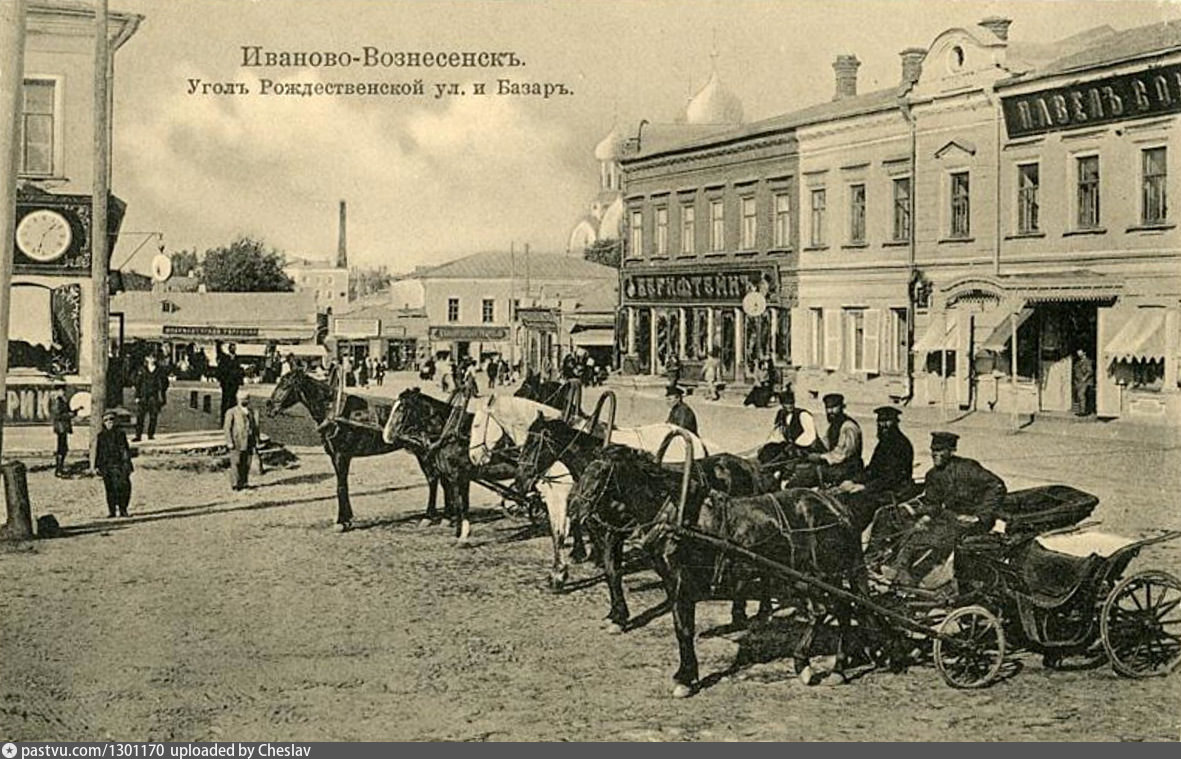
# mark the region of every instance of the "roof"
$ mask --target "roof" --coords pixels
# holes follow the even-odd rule
[[[1108,34],[1098,34],[1103,28],[1096,30],[1098,41],[1056,59],[1042,67],[998,84],[998,86],[1011,86],[1022,82],[1049,77],[1077,70],[1105,65],[1149,54],[1181,49],[1181,19],[1151,24]],[[1076,38],[1062,42],[1067,44]]]
[[[191,325],[240,325],[259,326],[298,323],[316,324],[316,313],[314,294],[307,292],[250,292],[246,293],[210,292],[202,293],[130,291],[116,294],[111,300],[110,309],[112,313],[123,313],[125,321]],[[164,302],[172,304],[167,312]]]
[[[575,256],[560,254],[531,252],[527,256],[524,252],[494,251],[470,255],[412,275],[416,279],[523,279],[527,276],[534,281],[554,280],[563,281],[582,279],[613,279],[619,275],[613,268],[589,262]]]
[[[27,11],[30,17],[38,15],[83,17],[93,19],[96,15],[94,2],[87,0],[28,0]],[[145,17],[141,15],[117,10],[109,8],[107,16],[108,28],[115,49],[119,48],[133,35]],[[117,27],[112,31],[112,25]]]
[[[618,296],[618,278],[591,283],[575,294],[576,301],[572,310],[574,314],[601,312],[614,312],[619,303]]]

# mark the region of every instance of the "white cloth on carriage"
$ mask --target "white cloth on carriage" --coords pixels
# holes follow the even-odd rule
[[[1076,557],[1085,557],[1096,555],[1106,558],[1124,548],[1137,542],[1135,539],[1096,531],[1087,531],[1041,536],[1035,539],[1044,549]]]

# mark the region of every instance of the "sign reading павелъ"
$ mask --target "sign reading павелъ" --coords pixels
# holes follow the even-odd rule
[[[1062,87],[1001,98],[1008,137],[1013,138],[1157,115],[1181,112],[1181,63],[1147,70],[1138,73],[1117,75]]]

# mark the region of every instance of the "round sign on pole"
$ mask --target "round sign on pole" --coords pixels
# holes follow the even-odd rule
[[[92,408],[92,397],[90,392],[84,391],[73,393],[68,402],[70,408],[78,419],[87,419],[90,417]]]
[[[152,261],[152,276],[155,281],[160,282],[168,281],[172,273],[172,262],[169,256],[162,254],[157,254]]]
[[[766,297],[760,292],[754,291],[749,293],[743,298],[742,307],[745,314],[752,317],[757,317],[762,315],[766,310],[767,306]]]

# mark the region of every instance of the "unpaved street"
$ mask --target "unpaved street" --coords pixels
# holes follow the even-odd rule
[[[669,698],[677,651],[667,614],[626,635],[610,636],[600,629],[607,593],[588,564],[576,568],[574,590],[557,596],[544,590],[549,541],[520,518],[505,516],[486,492],[475,490],[474,548],[456,549],[446,527],[419,527],[426,490],[412,458],[404,454],[355,461],[352,482],[359,529],[343,535],[332,532],[335,504],[330,469],[305,417],[266,422],[268,431],[301,456],[298,468],[268,472],[243,493],[231,493],[225,475],[138,468],[130,520],[106,520],[99,479],[55,480],[47,470],[30,474],[36,513],[55,513],[70,536],[7,549],[0,553],[0,735],[6,739],[261,740],[680,740],[979,740],[1174,740],[1181,736],[1181,675],[1143,682],[1119,679],[1106,667],[1070,672],[1045,671],[1038,656],[1019,654],[1012,676],[981,692],[950,690],[930,665],[897,675],[874,671],[845,686],[806,688],[792,676],[790,619],[746,635],[709,636],[729,615],[725,604],[704,604],[699,612],[699,652],[707,688],[689,700]],[[1016,436],[980,431],[968,453],[991,463],[1015,486],[1061,480],[1104,496],[1097,514],[1111,531],[1132,533],[1181,525],[1176,495],[1181,456],[1175,446],[1078,437]],[[634,615],[653,607],[663,598],[652,572],[633,572],[627,583]],[[1132,567],[1181,570],[1181,554],[1176,544],[1146,550]],[[917,449],[924,447],[925,428],[911,426]]]

